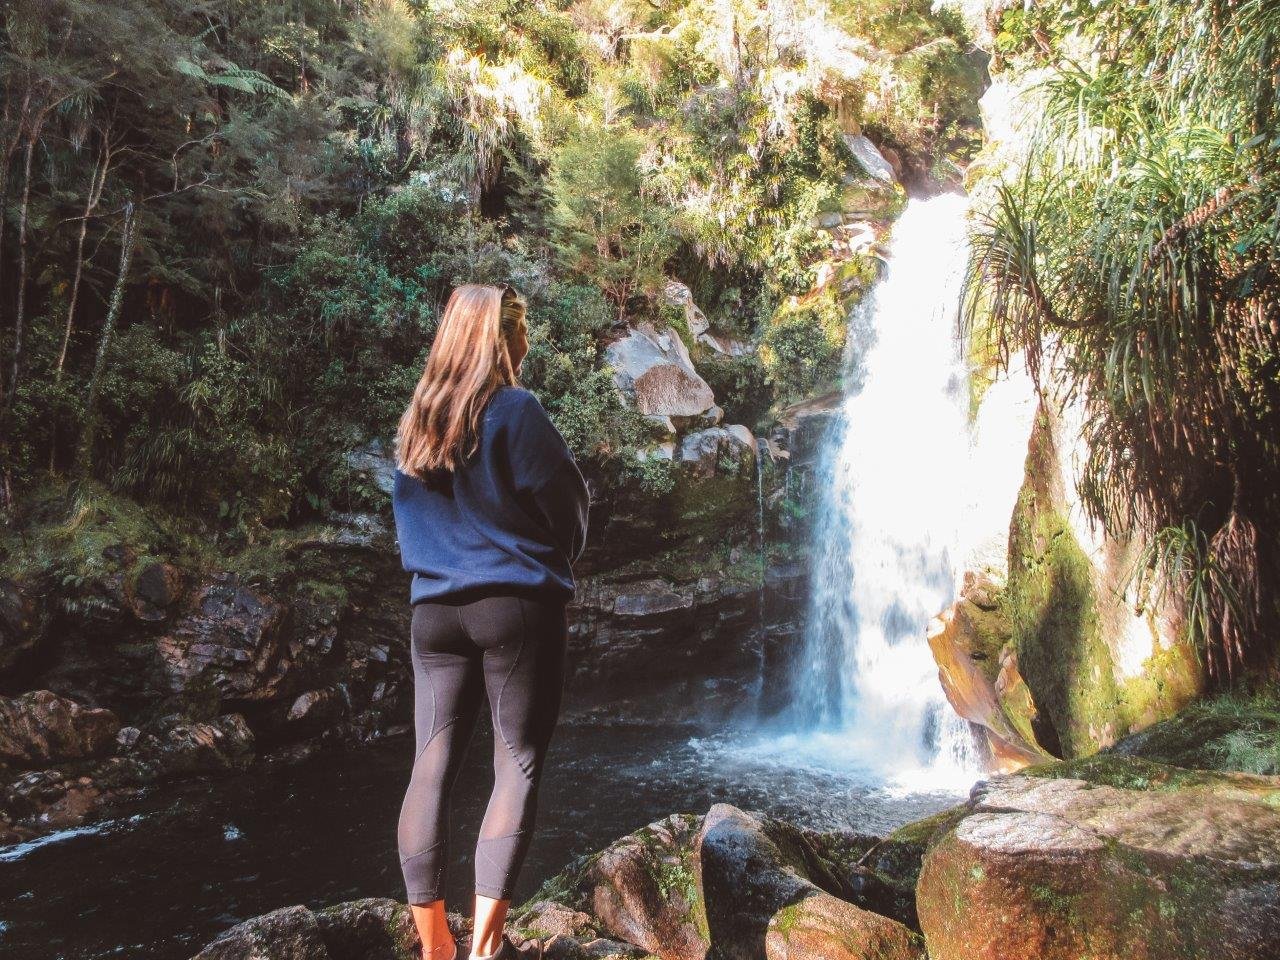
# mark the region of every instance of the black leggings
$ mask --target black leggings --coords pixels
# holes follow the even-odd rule
[[[448,799],[472,734],[485,690],[490,703],[494,736],[494,786],[479,835],[475,856],[476,893],[496,899],[509,899],[532,834],[542,764],[559,714],[564,676],[567,632],[564,601],[500,595],[464,602],[415,604],[411,632],[415,693],[416,758],[399,819],[398,847],[409,903],[420,905],[441,899],[447,855]]]

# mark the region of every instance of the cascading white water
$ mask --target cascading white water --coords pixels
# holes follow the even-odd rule
[[[825,439],[811,554],[811,599],[790,712],[783,719],[785,748],[823,760],[865,768],[892,783],[918,788],[968,786],[975,771],[969,727],[947,705],[926,639],[927,622],[954,600],[954,560],[965,493],[961,478],[968,456],[967,383],[955,325],[965,250],[965,197],[950,194],[911,202],[894,227],[886,273],[850,324],[848,393]]]

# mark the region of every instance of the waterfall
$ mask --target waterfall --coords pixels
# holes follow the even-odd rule
[[[768,563],[765,528],[764,476],[763,459],[767,451],[767,441],[762,437],[754,437],[757,510],[757,548],[760,567],[757,588],[757,625],[762,631],[765,626],[765,606],[766,574]]]
[[[927,622],[954,600],[958,532],[965,495],[962,479],[968,454],[967,381],[955,326],[964,256],[965,198],[950,194],[910,202],[894,227],[885,275],[851,318],[845,398],[827,431],[816,480],[820,490],[810,552],[811,592],[805,634],[795,667],[791,705],[774,740],[791,751],[872,771],[889,782],[920,787],[967,785],[974,779],[970,731],[945,700],[926,638]]]

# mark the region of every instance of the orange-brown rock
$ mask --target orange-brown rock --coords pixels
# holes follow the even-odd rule
[[[997,772],[1010,772],[1050,758],[1030,736],[1009,719],[1002,704],[1001,692],[1016,698],[1021,708],[1034,714],[1034,705],[1025,684],[1017,673],[1016,658],[1007,664],[1003,662],[994,681],[983,668],[983,658],[991,656],[980,648],[975,621],[982,611],[972,602],[963,597],[929,623],[928,642],[939,669],[939,677],[949,702],[960,716],[982,727],[988,743],[993,764]]]
[[[1000,777],[976,789],[966,815],[926,853],[916,892],[919,917],[931,960],[1259,960],[1280,957],[1280,778],[1193,772],[1113,756],[1087,773],[1101,782],[1036,775]]]

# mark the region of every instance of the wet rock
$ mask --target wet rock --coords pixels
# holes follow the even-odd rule
[[[114,749],[121,754],[103,759],[65,760],[53,767],[0,778],[0,842],[16,842],[58,829],[72,827],[101,815],[106,806],[131,798],[148,785],[159,781],[242,769],[254,756],[254,738],[243,716],[229,715],[200,723],[177,716],[162,718],[143,730],[127,726],[114,733],[103,750]]]
[[[148,779],[149,771],[147,765],[133,758],[112,757],[105,760],[85,762],[23,773],[11,779],[0,779],[0,843],[20,842],[50,831],[78,825],[97,813],[104,804],[131,796]]]
[[[383,898],[369,898],[340,904],[316,911],[300,906],[286,907],[246,921],[229,929],[202,950],[193,960],[420,960],[421,948],[409,908],[403,904]],[[461,951],[468,949],[469,922],[452,912],[447,918]]]
[[[87,707],[46,690],[27,692],[16,698],[0,697],[0,763],[27,768],[41,767],[64,761],[95,757],[106,753],[114,744],[120,723],[114,713],[105,709]]]
[[[654,579],[627,584],[622,592],[615,597],[613,603],[613,613],[616,617],[647,622],[651,626],[656,626],[682,619],[681,614],[692,609],[694,601],[692,594],[677,592],[669,582]]]
[[[606,349],[606,357],[614,369],[619,388],[631,398],[637,410],[644,414],[680,417],[693,417],[703,413],[716,403],[710,387],[697,372],[682,341],[672,330],[658,331],[649,324],[642,324],[631,329],[625,337],[610,344]]]
[[[870,847],[855,865],[849,877],[850,891],[849,898],[871,910],[895,918],[915,931],[919,929],[915,897],[916,887],[924,856],[932,843],[947,832],[966,813],[966,807],[960,806],[903,826]]]
[[[158,721],[138,738],[134,751],[156,767],[155,776],[178,777],[242,769],[254,756],[255,738],[244,717],[239,714],[228,714],[206,721],[191,721],[179,716],[169,716]]]
[[[597,856],[584,879],[591,912],[600,928],[613,936],[636,945],[667,960],[703,960],[709,947],[692,846],[701,818],[677,814],[654,823],[614,842]]]
[[[147,565],[138,574],[133,584],[130,606],[135,616],[140,620],[148,622],[159,622],[167,618],[172,610],[179,602],[182,595],[183,577],[178,568],[168,563],[156,562]]]
[[[1056,767],[1038,768],[1035,775],[1004,776],[977,787],[962,819],[933,844],[924,860],[918,887],[918,913],[932,959],[944,960],[1073,960],[1086,955],[1097,960],[1168,957],[1180,960],[1257,960],[1280,957],[1280,778],[1186,771],[1114,757],[1062,769],[1066,774],[1088,770],[1097,783],[1071,777],[1054,778]]]
[[[570,608],[570,710],[582,710],[604,705],[614,713],[626,713],[626,705],[658,696],[670,718],[710,715],[730,709],[759,675],[760,661],[754,629],[759,619],[759,585],[739,576],[717,576],[678,581],[657,575],[663,564],[656,569],[640,569],[613,577],[602,575],[581,578],[576,599]],[[714,680],[726,685],[723,690],[712,690],[706,685]]]
[[[697,861],[708,929],[717,956],[730,960],[768,958],[839,960],[869,958],[923,960],[923,953],[915,935],[901,923],[860,908],[829,893],[809,878],[814,872],[830,886],[838,882],[827,865],[796,843],[796,831],[772,821],[773,835],[762,819],[726,804],[717,804],[706,814],[697,842]]]
[[[195,960],[332,960],[313,912],[302,906],[284,907],[244,922],[230,929],[197,954]]]
[[[333,725],[347,713],[347,701],[340,690],[331,687],[322,689],[306,691],[297,697],[290,707],[286,719],[289,724],[308,727],[314,729],[321,729]]]
[[[1052,758],[1035,740],[1031,725],[1037,717],[1034,701],[1017,668],[1016,653],[1010,648],[1002,654],[999,647],[1004,638],[997,634],[993,643],[987,642],[993,632],[984,623],[995,616],[962,597],[929,623],[927,637],[947,700],[960,716],[979,726],[985,736],[994,765],[1001,772],[1011,772]],[[992,646],[996,657],[1002,657],[998,674],[992,678]],[[1006,712],[1006,701],[1016,708]]]
[[[754,470],[755,446],[754,438],[746,427],[737,424],[723,427],[713,427],[685,434],[680,447],[680,461],[695,478],[707,479],[718,475],[736,476],[747,470]]]
[[[291,619],[291,608],[256,590],[237,584],[233,578],[225,576],[204,587],[195,610],[182,618],[156,645],[164,681],[171,692],[180,693],[197,684],[213,688],[224,698],[249,701],[271,699],[277,695],[291,662],[284,656]]]

